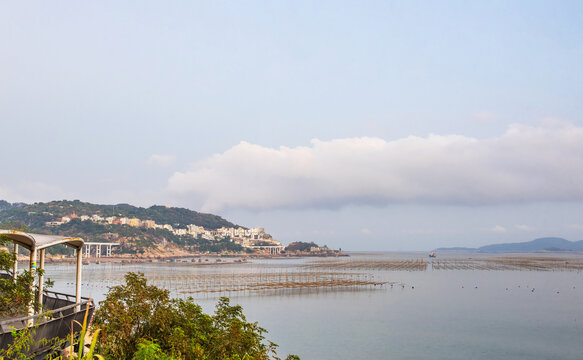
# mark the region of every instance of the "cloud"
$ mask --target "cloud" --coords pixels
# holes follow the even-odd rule
[[[363,234],[366,235],[371,235],[372,233],[373,232],[369,229],[367,228],[363,228],[359,231]]]
[[[521,231],[528,231],[526,232],[534,231],[535,229],[534,227],[526,225],[516,225],[515,228]]]
[[[370,137],[338,139],[328,141],[312,140],[309,146],[271,148],[245,142],[195,163],[187,170],[174,173],[169,179],[167,189],[207,211],[215,211],[227,208],[267,209],[284,208],[339,207],[352,204],[383,205],[393,203],[410,203],[464,205],[508,204],[544,201],[583,201],[583,128],[567,124],[535,127],[513,124],[499,137],[480,139],[458,135],[430,135],[426,137],[412,136],[391,141]]]
[[[150,165],[162,167],[166,167],[171,165],[176,161],[175,156],[171,155],[152,154],[148,159],[147,162]]]
[[[503,233],[507,232],[507,229],[505,227],[498,225],[496,225],[490,229],[488,229],[492,232],[499,233]]]

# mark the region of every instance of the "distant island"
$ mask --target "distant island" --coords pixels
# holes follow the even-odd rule
[[[553,237],[545,237],[526,242],[494,244],[484,246],[477,248],[460,247],[438,248],[437,251],[448,251],[471,252],[496,253],[534,252],[570,251],[583,251],[583,240],[579,241],[570,241],[563,238]]]
[[[84,202],[78,200],[70,201],[65,200],[30,204],[8,202],[0,199],[0,229],[22,229],[34,233],[81,237],[89,242],[120,244],[113,249],[113,255],[144,258],[188,256],[194,254],[236,254],[277,255],[281,254],[326,256],[336,254],[333,250],[312,243],[294,242],[285,247],[261,227],[247,228],[230,222],[217,215],[196,212],[189,209],[156,205],[148,208],[137,207],[127,204],[101,205]],[[72,255],[72,250],[64,246],[60,248],[49,249],[51,255]]]

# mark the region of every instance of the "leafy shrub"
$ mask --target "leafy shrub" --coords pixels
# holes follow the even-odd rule
[[[137,351],[132,359],[133,360],[150,360],[154,359],[161,360],[173,360],[176,359],[166,354],[160,349],[159,345],[151,341],[143,339],[137,346]]]
[[[102,330],[101,342],[98,346],[99,352],[107,358],[124,359],[128,360],[144,358],[149,353],[166,354],[168,359],[254,359],[258,360],[267,359],[275,355],[276,344],[265,340],[264,334],[268,331],[253,323],[247,321],[240,305],[231,306],[228,298],[221,297],[217,305],[214,315],[205,314],[200,306],[191,299],[170,299],[169,291],[148,285],[143,273],[127,273],[125,277],[125,283],[112,288],[100,305],[94,317],[94,325]]]

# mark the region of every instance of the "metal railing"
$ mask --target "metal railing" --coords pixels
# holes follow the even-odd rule
[[[12,275],[8,273],[0,273],[0,279],[12,279]]]
[[[62,293],[46,291],[43,297],[43,311],[39,314],[31,316],[7,319],[0,321],[0,349],[6,349],[14,340],[12,333],[13,329],[20,330],[28,327],[31,320],[34,325],[33,336],[34,342],[31,347],[30,352],[33,354],[41,354],[51,349],[52,345],[48,340],[55,339],[60,339],[65,340],[72,332],[76,333],[80,331],[86,311],[88,311],[88,319],[91,319],[95,306],[93,300],[84,297],[79,304],[75,303],[75,296]],[[77,306],[79,310],[76,311]]]

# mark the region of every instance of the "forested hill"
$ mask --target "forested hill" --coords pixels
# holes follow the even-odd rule
[[[44,228],[46,222],[57,221],[63,217],[73,214],[79,217],[97,215],[104,218],[114,216],[118,217],[137,218],[141,220],[152,220],[159,224],[169,224],[176,228],[184,228],[191,223],[206,229],[217,229],[221,227],[234,227],[238,226],[217,215],[202,213],[183,208],[160,206],[154,206],[147,208],[138,207],[127,204],[107,205],[101,205],[78,201],[54,201],[45,203],[23,204],[12,204],[0,199],[0,222],[22,222],[32,229]]]
[[[0,200],[0,211],[9,209],[13,206],[11,204],[3,200]]]
[[[22,207],[27,205],[23,203],[14,203],[12,204],[4,200],[0,200],[0,211],[5,210],[11,209],[13,208],[17,208]]]

